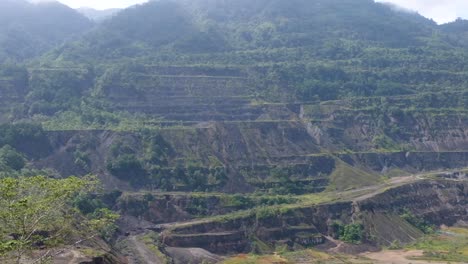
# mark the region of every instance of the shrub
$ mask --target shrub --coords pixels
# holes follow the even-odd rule
[[[363,228],[362,224],[352,224],[344,225],[340,223],[334,223],[332,227],[338,236],[338,239],[349,243],[358,244],[362,242],[363,236]]]
[[[9,145],[18,151],[26,154],[33,157],[40,157],[46,155],[50,153],[51,149],[50,143],[43,129],[40,125],[23,123],[21,124],[6,124],[0,125],[0,147],[7,145]]]
[[[108,161],[107,168],[110,173],[120,179],[128,181],[134,184],[143,183],[141,180],[144,180],[146,176],[146,172],[140,160],[133,154],[123,154],[125,155],[120,155],[112,160]]]
[[[409,223],[417,228],[426,234],[430,234],[434,232],[435,227],[423,219],[419,218],[407,209],[406,208],[400,216],[401,217]]]
[[[24,168],[25,166],[25,159],[22,154],[21,154],[11,147],[12,146],[7,145],[0,149],[0,163],[14,170],[20,170]]]

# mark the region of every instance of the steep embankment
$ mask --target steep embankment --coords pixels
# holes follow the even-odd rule
[[[466,223],[468,215],[466,209],[468,193],[466,180],[457,181],[451,180],[416,180],[411,183],[401,183],[394,187],[374,190],[371,195],[351,194],[340,201],[315,205],[284,206],[280,207],[262,208],[255,212],[241,215],[203,221],[199,221],[163,226],[166,230],[163,234],[163,241],[167,246],[190,247],[201,247],[213,252],[224,254],[229,253],[248,252],[255,249],[259,242],[267,245],[265,249],[281,245],[286,245],[292,247],[296,245],[307,246],[323,244],[327,241],[327,237],[337,237],[338,227],[342,225],[359,224],[363,227],[361,236],[362,242],[372,245],[388,245],[396,241],[404,243],[410,242],[421,236],[422,232],[413,220],[417,219],[422,223],[438,225],[449,225]],[[409,219],[403,214],[411,214],[415,219]]]
[[[455,120],[449,125],[438,128],[439,124],[434,124],[422,129],[436,135],[432,136],[414,133],[405,149],[399,149],[398,145],[385,149],[355,146],[356,150],[342,150],[342,142],[374,142],[363,130],[370,129],[368,125],[348,121],[342,125],[342,139],[337,139],[337,135],[330,134],[332,130],[323,125],[315,127],[321,131],[311,133],[309,124],[299,121],[260,121],[229,123],[211,123],[203,127],[167,128],[140,132],[92,131],[56,131],[47,133],[54,150],[53,154],[33,162],[35,166],[41,168],[51,167],[66,175],[94,173],[100,175],[109,188],[131,186],[135,188],[155,188],[170,191],[207,191],[248,192],[256,190],[271,190],[278,193],[293,193],[298,194],[318,192],[328,189],[344,190],[379,183],[387,176],[393,177],[426,171],[461,168],[466,166],[468,159],[468,153],[465,149],[466,139],[462,121]],[[316,137],[334,138],[336,145],[330,142],[319,142]],[[398,125],[403,129],[413,130],[413,125]],[[134,162],[125,167],[123,157]]]
[[[129,184],[141,189],[153,187],[164,190],[250,192],[256,190],[271,190],[281,193],[310,193],[332,188],[339,190],[378,183],[386,176],[398,176],[430,170],[465,167],[467,163],[468,136],[465,106],[468,93],[459,91],[427,92],[423,94],[343,99],[338,101],[269,103],[258,99],[255,94],[262,86],[255,88],[255,74],[237,67],[156,67],[143,66],[124,71],[133,82],[124,81],[125,75],[106,76],[99,85],[101,95],[108,103],[82,102],[86,108],[79,115],[69,112],[59,113],[55,119],[44,122],[47,129],[55,130],[48,133],[55,150],[54,154],[34,163],[39,167],[51,167],[59,170],[63,175],[97,173],[110,188],[115,187],[123,188]],[[91,69],[35,69],[31,82],[36,86],[55,78],[64,83],[56,96],[62,96],[72,84],[83,87],[72,92],[85,94],[93,75]],[[52,111],[61,106],[36,103],[29,112]],[[120,167],[110,171],[108,166],[123,161],[123,155],[133,162],[134,167]],[[70,73],[70,78],[62,79],[63,71]]]
[[[116,189],[130,192],[105,205],[123,213],[121,229],[138,233],[147,224],[157,231],[164,227],[162,239],[169,251],[212,256],[207,251],[186,249],[195,246],[217,253],[270,251],[276,246],[295,248],[333,244],[336,239],[373,245],[388,245],[394,241],[409,242],[434,225],[451,224],[466,220],[466,180],[424,180],[407,176],[468,167],[468,87],[466,66],[468,60],[463,21],[441,27],[417,14],[398,11],[392,7],[369,0],[197,0],[153,1],[121,11],[81,37],[73,37],[87,30],[93,24],[72,10],[58,4],[32,5],[25,2],[8,0],[0,3],[22,8],[0,8],[0,45],[0,60],[23,61],[74,38],[40,58],[23,65],[0,65],[0,144],[3,159],[14,157],[20,166],[2,161],[1,166],[9,176],[34,173],[58,176],[97,174],[108,191]],[[139,241],[131,240],[136,258],[141,254],[146,262],[157,261]],[[34,17],[32,24],[17,17]],[[168,221],[177,223],[154,226]]]
[[[468,150],[466,72],[467,53],[461,44],[451,41],[450,31],[444,31],[433,22],[418,15],[398,12],[394,8],[367,0],[351,1],[263,1],[154,1],[119,12],[84,36],[53,51],[36,63],[7,72],[0,80],[1,122],[21,121],[41,123],[48,132],[54,153],[32,161],[33,167],[57,169],[63,175],[97,173],[108,188],[160,189],[166,191],[207,191],[240,192],[266,191],[283,194],[300,194],[353,188],[376,184],[390,177],[431,170],[466,166]]]

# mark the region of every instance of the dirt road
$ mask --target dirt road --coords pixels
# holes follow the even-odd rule
[[[403,251],[405,250],[396,250],[394,251],[387,250],[379,252],[371,253],[365,253],[360,255],[370,259],[377,264],[447,264],[447,262],[441,262],[417,260],[412,260],[411,258],[423,256],[423,251],[419,250]]]

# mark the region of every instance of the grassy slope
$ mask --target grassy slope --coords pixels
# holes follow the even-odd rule
[[[331,178],[331,182],[328,188],[330,190],[343,191],[351,189],[360,187],[376,185],[383,182],[383,180],[381,176],[374,174],[372,174],[351,166],[342,161],[337,161],[337,167],[330,177]]]
[[[410,246],[406,247],[406,250],[424,250],[424,256],[410,259],[407,262],[416,261],[440,262],[457,263],[468,263],[468,228],[448,228],[436,234],[426,236]],[[308,263],[312,264],[325,263],[333,264],[334,263],[348,263],[363,264],[378,263],[374,260],[371,260],[367,258],[348,255],[339,255],[331,254],[311,249],[292,252],[280,252],[273,255],[260,256],[252,254],[250,255],[239,255],[228,259],[222,264],[259,264],[274,263],[285,264]],[[404,251],[392,251],[396,253],[400,252],[404,253]]]
[[[436,234],[427,236],[410,246],[409,249],[424,250],[424,256],[416,259],[432,261],[443,261],[468,263],[468,228],[445,228]]]

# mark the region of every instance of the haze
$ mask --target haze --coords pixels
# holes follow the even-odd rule
[[[468,0],[375,0],[378,2],[388,2],[393,3],[405,8],[419,12],[423,16],[430,18],[440,24],[450,22],[455,20],[460,17],[463,18],[468,18]]]
[[[407,9],[416,11],[424,16],[432,19],[438,23],[441,24],[453,21],[460,17],[463,18],[468,18],[468,0],[374,0],[377,2],[387,2],[396,4]],[[58,0],[61,2],[73,8],[85,7],[89,7],[100,10],[112,8],[125,8],[137,4],[148,2],[148,0],[98,0],[100,1],[92,0]],[[49,1],[47,0],[31,0],[34,1]]]
[[[88,7],[89,7],[100,10],[108,9],[113,8],[124,8],[137,4],[148,2],[148,0],[98,0],[100,1],[94,0],[57,0],[60,2],[69,6],[73,8]],[[43,1],[43,0],[31,0],[37,2]]]

